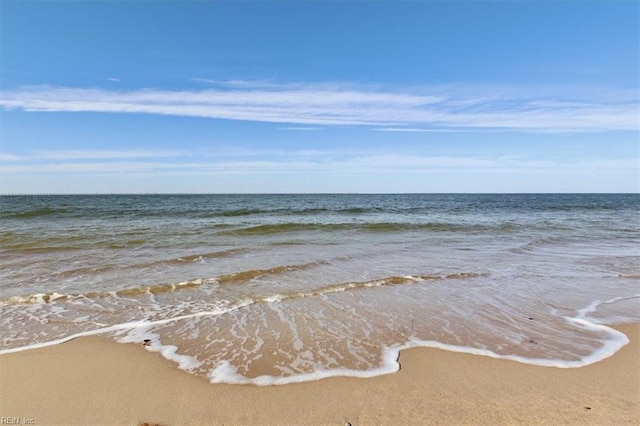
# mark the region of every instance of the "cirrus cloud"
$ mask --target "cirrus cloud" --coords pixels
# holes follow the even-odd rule
[[[343,86],[335,84],[251,84],[246,82],[241,85],[224,85],[198,90],[169,90],[141,89],[124,91],[92,88],[36,86],[11,89],[4,92],[0,103],[5,109],[38,112],[70,112],[138,113],[277,123],[298,126],[367,126],[387,131],[436,131],[505,130],[556,132],[622,130],[638,130],[638,102],[634,91],[593,90],[570,94],[545,90],[537,91],[486,87],[482,90],[462,85],[415,89]]]

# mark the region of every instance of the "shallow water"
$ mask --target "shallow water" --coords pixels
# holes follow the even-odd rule
[[[150,341],[149,350],[158,351],[184,369],[216,382],[274,384],[316,379],[333,375],[373,376],[397,370],[397,351],[410,346],[433,346],[555,367],[575,367],[595,362],[616,352],[627,338],[606,325],[639,321],[640,305],[639,195],[343,195],[140,195],[0,197],[0,288],[2,353],[64,341],[77,335],[104,334],[124,342]]]

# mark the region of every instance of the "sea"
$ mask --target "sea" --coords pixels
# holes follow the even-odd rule
[[[146,195],[37,195],[0,197],[0,354],[64,343],[83,336],[99,335],[117,342],[138,344],[161,355],[181,369],[215,383],[275,385],[340,376],[371,377],[397,371],[399,351],[412,347],[432,347],[555,368],[573,368],[592,364],[616,353],[629,339],[611,326],[640,321],[640,194],[379,194]]]

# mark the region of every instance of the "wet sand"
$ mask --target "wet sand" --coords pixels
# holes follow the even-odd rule
[[[590,366],[574,369],[564,369],[532,366],[514,362],[429,348],[418,348],[403,351],[400,356],[401,370],[397,373],[368,379],[348,378],[332,378],[306,383],[266,387],[213,384],[181,371],[158,354],[146,351],[141,345],[121,344],[99,337],[87,337],[50,347],[0,356],[0,423],[51,425],[95,424],[100,425],[155,423],[166,425],[262,424],[330,424],[334,425],[413,424],[640,424],[640,324],[618,326],[632,341],[613,356]]]

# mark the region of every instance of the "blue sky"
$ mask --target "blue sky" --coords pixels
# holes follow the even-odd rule
[[[639,3],[632,1],[451,1],[157,1],[2,1],[0,193],[202,192],[639,192]]]

